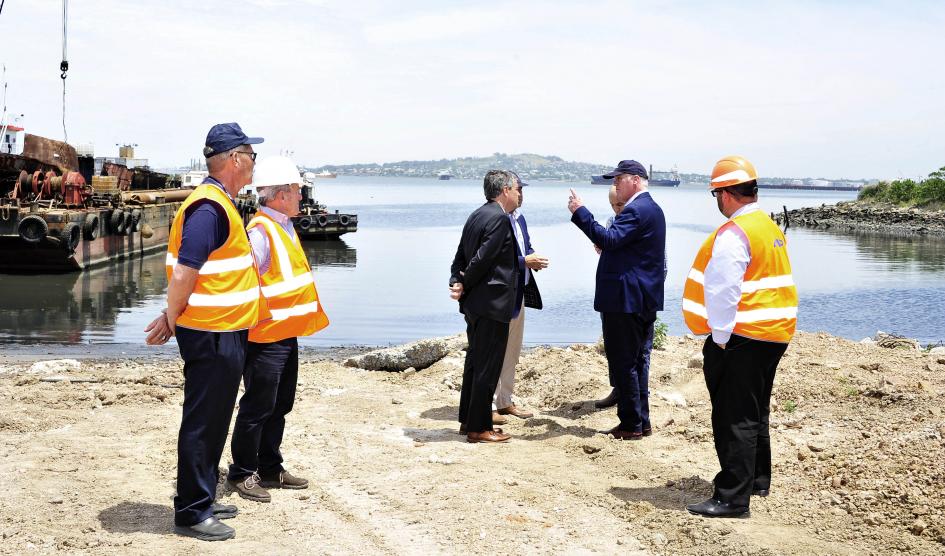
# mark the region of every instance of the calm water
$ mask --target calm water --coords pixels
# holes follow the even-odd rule
[[[306,251],[315,269],[319,292],[332,325],[302,343],[312,346],[383,345],[464,331],[463,321],[447,291],[448,270],[467,214],[483,201],[480,181],[397,178],[341,178],[319,182],[317,197],[334,209],[358,213],[360,230],[338,241],[307,243]],[[945,341],[945,241],[857,235],[845,235],[789,229],[789,247],[801,301],[799,329],[828,332],[855,339],[871,336],[879,329],[934,342]],[[164,305],[165,281],[162,253],[72,275],[29,277],[0,274],[0,342],[8,344],[141,344],[143,328]],[[536,250],[551,259],[551,267],[536,274],[546,309],[528,312],[525,339],[528,344],[594,342],[600,334],[600,320],[592,308],[597,255],[585,236],[571,224],[566,206],[569,186],[575,188],[600,222],[609,215],[605,187],[557,182],[536,182],[525,189],[524,210]],[[669,275],[666,287],[667,307],[659,317],[669,324],[672,334],[685,333],[680,311],[682,284],[699,244],[723,220],[702,185],[652,189],[651,193],[667,214]],[[768,212],[851,199],[854,194],[843,192],[790,192],[762,190],[762,205]]]

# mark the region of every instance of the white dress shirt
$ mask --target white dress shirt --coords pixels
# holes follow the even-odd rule
[[[520,213],[518,209],[516,209],[510,214],[512,221],[514,234],[519,247],[519,251],[523,257],[527,256],[525,249],[524,236],[518,220]],[[529,282],[530,278],[527,266],[526,267],[524,281],[524,285]]]
[[[705,304],[713,340],[716,344],[724,344],[729,341],[735,324],[736,315],[742,292],[742,284],[747,267],[750,261],[750,243],[742,230],[732,222],[735,217],[760,210],[758,203],[751,203],[738,209],[717,234],[713,247],[712,254],[704,273]]]
[[[270,247],[268,237],[261,224],[257,224],[248,233],[249,239],[257,265],[260,274],[267,272],[270,266]],[[295,238],[295,231],[291,218],[282,213],[264,206],[259,209],[269,216],[285,230],[291,238]]]

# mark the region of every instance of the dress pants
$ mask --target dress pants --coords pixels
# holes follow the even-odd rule
[[[509,336],[509,323],[497,321],[467,312],[465,316],[467,327],[468,348],[465,361],[458,419],[460,423],[466,424],[467,432],[480,432],[492,430],[492,420],[491,403],[499,378]]]
[[[605,353],[607,357],[610,382],[618,391],[618,416],[620,420],[619,429],[630,432],[641,432],[645,425],[649,428],[648,389],[648,366],[643,366],[643,350],[648,331],[652,327],[656,317],[655,312],[643,313],[629,313],[603,312],[602,316]],[[644,408],[646,412],[646,422],[644,422]]]
[[[285,417],[293,408],[298,376],[298,339],[293,337],[270,343],[248,342],[245,370],[243,376],[245,391],[239,402],[239,409],[233,431],[231,446],[233,462],[229,467],[228,480],[238,481],[256,472],[264,476],[271,476],[284,470],[280,449],[285,427]]]
[[[188,526],[200,523],[212,515],[211,507],[215,499],[219,464],[225,444],[244,366],[248,333],[246,330],[231,332],[214,332],[195,330],[178,326],[175,333],[184,366],[184,396],[182,418],[178,441],[177,493],[174,498],[175,525]]]
[[[520,358],[522,347],[525,319],[525,310],[522,306],[517,317],[513,318],[509,324],[508,341],[494,398],[494,405],[498,410],[513,406],[512,395],[514,387],[516,368]]]
[[[776,368],[787,347],[784,343],[768,342],[732,335],[724,350],[713,342],[710,334],[703,348],[704,362],[704,375],[712,406],[712,425],[715,445],[721,469],[714,479],[714,498],[740,506],[748,506],[752,489],[769,489],[771,478],[771,455],[769,429],[770,400]]]

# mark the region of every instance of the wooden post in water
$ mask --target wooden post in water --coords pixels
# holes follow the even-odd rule
[[[789,221],[788,212],[786,208],[786,205],[782,205],[783,209],[785,228],[785,229],[789,228]]]

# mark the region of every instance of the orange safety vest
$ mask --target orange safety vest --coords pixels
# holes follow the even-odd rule
[[[268,215],[260,210],[248,224],[247,231],[261,224],[268,237],[270,249],[270,262],[268,270],[260,276],[261,293],[273,318],[261,321],[249,333],[249,341],[257,343],[270,343],[288,338],[310,335],[328,326],[329,321],[320,303],[309,263],[297,235],[291,238],[283,227]]]
[[[207,201],[213,202],[223,208],[229,222],[229,234],[223,245],[210,253],[208,260],[200,268],[194,289],[183,312],[178,318],[176,324],[191,329],[221,332],[249,329],[255,326],[265,308],[260,306],[259,282],[247,235],[240,216],[228,195],[217,186],[203,183],[193,191],[177,212],[170,230],[166,260],[166,270],[169,282],[177,260],[182,240],[185,215],[188,207],[198,202]]]
[[[740,228],[748,239],[750,247],[750,260],[743,278],[741,299],[738,304],[733,334],[759,340],[786,343],[791,340],[796,328],[798,297],[792,274],[784,235],[767,214],[759,210],[735,217],[718,228],[701,246],[685,283],[683,295],[683,316],[688,327],[694,334],[707,334],[711,332],[705,307],[704,272],[711,258],[716,237],[723,227],[731,223]]]

